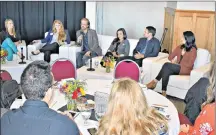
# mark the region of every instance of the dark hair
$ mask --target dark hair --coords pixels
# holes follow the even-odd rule
[[[117,42],[119,41],[118,34],[119,31],[122,31],[124,40],[127,39],[127,34],[125,29],[123,28],[119,28],[116,33],[116,37],[111,44],[113,45]]]
[[[149,33],[151,33],[153,37],[155,36],[156,32],[156,28],[155,28],[152,26],[147,26],[146,29],[147,29]]]
[[[183,32],[183,35],[185,39],[186,43],[182,45],[181,44],[181,49],[185,48],[185,49],[187,52],[191,50],[192,47],[195,47],[197,49],[195,42],[195,37],[192,31],[187,31]]]
[[[90,27],[90,22],[88,18],[82,18],[81,21],[83,20],[87,21],[88,27],[89,29]]]
[[[24,70],[21,76],[21,87],[23,91],[23,92],[27,99],[40,100],[44,98],[45,94],[52,85],[53,79],[52,75],[51,74],[51,69],[49,63],[48,63],[44,61],[35,61],[31,63],[24,69]]]

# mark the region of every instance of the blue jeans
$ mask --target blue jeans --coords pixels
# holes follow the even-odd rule
[[[18,50],[16,46],[13,41],[9,38],[6,38],[3,42],[1,46],[1,47],[7,51],[8,52],[8,56],[6,57],[8,61],[12,61],[13,59],[13,54],[17,54]]]
[[[85,56],[86,50],[85,52],[83,51],[79,52],[77,52],[76,55],[76,68],[79,68],[83,66],[84,65],[86,65],[86,62],[89,61],[87,60],[91,58],[87,56]],[[93,52],[92,53],[92,58],[95,57],[99,56],[96,54],[98,53]]]

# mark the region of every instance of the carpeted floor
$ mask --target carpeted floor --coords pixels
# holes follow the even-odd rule
[[[174,98],[176,97],[167,96],[168,99],[174,104],[177,109],[179,113],[184,113],[185,105],[184,101],[182,99]]]

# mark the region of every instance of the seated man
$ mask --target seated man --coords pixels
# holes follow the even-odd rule
[[[157,57],[160,50],[160,43],[158,39],[154,37],[156,33],[156,29],[154,27],[150,26],[147,26],[144,32],[144,37],[139,39],[139,42],[138,42],[136,47],[133,52],[133,56],[127,56],[120,58],[119,59],[117,63],[122,60],[126,59],[130,59],[134,61],[141,67],[142,67],[142,61],[144,58],[151,57]]]
[[[53,87],[53,77],[51,73],[51,69],[49,64],[44,61],[34,61],[27,66],[23,72],[21,78],[21,87],[23,92],[27,99],[23,105],[19,109],[6,112],[1,119],[1,135],[80,135],[78,128],[74,121],[72,120],[73,118],[67,114],[69,116],[61,115],[65,113],[59,113],[49,108],[52,98],[54,90]]]
[[[77,43],[80,44],[81,44],[81,52],[78,52],[76,55],[76,64],[77,68],[79,68],[86,64],[91,55],[91,57],[101,56],[102,54],[102,50],[99,45],[98,39],[96,31],[89,28],[90,24],[89,20],[87,18],[83,18],[81,21],[81,30],[77,31],[76,33],[77,39]]]

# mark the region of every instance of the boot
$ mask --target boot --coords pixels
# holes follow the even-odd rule
[[[148,89],[154,89],[156,87],[157,83],[153,80],[151,82],[146,85]]]
[[[166,96],[166,91],[162,91],[162,94],[165,98]]]

